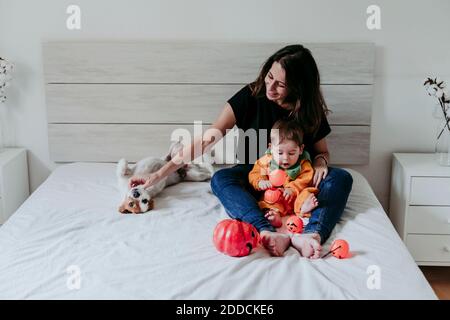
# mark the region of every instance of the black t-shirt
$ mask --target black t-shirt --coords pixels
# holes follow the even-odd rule
[[[289,111],[284,109],[274,102],[269,100],[265,95],[262,97],[254,97],[248,84],[232,97],[228,101],[232,108],[236,119],[236,126],[245,131],[249,129],[255,129],[257,133],[261,129],[266,129],[268,133],[267,137],[267,141],[260,141],[261,135],[257,135],[258,142],[257,145],[261,146],[258,150],[258,158],[262,156],[267,148],[267,144],[270,140],[270,130],[276,121],[289,117]],[[331,132],[331,129],[324,113],[321,124],[315,135],[309,134],[304,134],[304,138],[305,150],[309,152],[312,157],[314,156],[313,145]],[[239,159],[246,159],[244,163],[253,163],[248,153],[249,142],[247,141],[245,147],[245,157],[237,155]],[[243,151],[240,145],[239,149]]]

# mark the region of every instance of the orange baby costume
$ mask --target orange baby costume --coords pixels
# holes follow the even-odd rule
[[[269,150],[265,155],[256,161],[253,168],[249,174],[249,182],[256,190],[261,191],[258,184],[261,180],[269,180],[269,173],[276,169],[280,169],[285,170],[287,174],[287,178],[282,188],[291,188],[294,192],[293,199],[288,203],[282,196],[282,201],[272,204],[264,201],[264,194],[261,198],[258,204],[261,209],[273,209],[279,212],[281,216],[292,214],[292,202],[294,202],[293,209],[294,213],[298,216],[308,218],[310,217],[310,213],[305,213],[301,212],[301,207],[310,194],[316,194],[320,191],[312,185],[314,172],[309,155],[305,150],[295,165],[287,169],[280,168],[273,160]]]

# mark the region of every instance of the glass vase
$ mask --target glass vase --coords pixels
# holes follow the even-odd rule
[[[439,165],[444,166],[450,166],[450,122],[448,122],[443,118],[439,123],[435,148],[435,153],[436,159]]]

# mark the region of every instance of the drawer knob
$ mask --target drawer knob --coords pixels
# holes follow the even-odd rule
[[[450,246],[449,245],[445,245],[447,246],[444,246],[444,251],[449,252],[450,252]]]

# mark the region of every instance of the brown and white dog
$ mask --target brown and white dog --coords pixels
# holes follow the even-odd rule
[[[214,172],[212,165],[208,162],[204,162],[199,164],[193,163],[187,165],[170,175],[151,187],[144,189],[142,185],[137,185],[130,188],[128,184],[129,178],[134,175],[146,175],[157,171],[169,161],[179,152],[182,147],[181,143],[176,143],[171,146],[169,154],[163,159],[152,157],[145,158],[139,161],[134,165],[130,166],[126,160],[122,159],[118,162],[116,172],[118,180],[118,186],[122,193],[122,201],[119,208],[119,212],[124,213],[132,213],[136,214],[143,213],[153,209],[154,205],[154,198],[166,187],[184,181],[204,181],[209,180]]]

